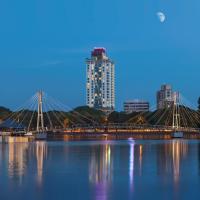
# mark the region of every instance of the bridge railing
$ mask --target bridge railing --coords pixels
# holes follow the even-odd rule
[[[141,131],[156,131],[154,132],[168,131],[166,132],[173,131],[192,132],[199,132],[200,134],[200,128],[186,127],[180,127],[177,129],[176,129],[171,126],[153,125],[145,124],[141,125],[130,123],[111,123],[107,124],[103,124],[105,125],[98,124],[92,125],[78,124],[74,125],[71,127],[66,128],[60,127],[50,128],[46,128],[46,131],[57,132],[71,132],[75,131],[80,132],[101,132],[112,131],[110,132],[117,131]],[[26,130],[22,131],[24,132],[24,133],[28,131]],[[32,130],[32,132],[36,132],[36,130]]]
[[[72,127],[73,130],[78,129],[85,130],[94,129],[92,130],[99,129],[110,130],[114,129],[119,130],[119,129],[130,130],[143,130],[147,129],[165,131],[179,131],[196,132],[200,132],[200,128],[186,127],[181,127],[175,128],[171,126],[155,125],[144,124],[140,125],[131,123],[108,123],[110,124],[100,125],[88,125],[78,124]]]

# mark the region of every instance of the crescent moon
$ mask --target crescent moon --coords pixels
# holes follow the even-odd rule
[[[157,12],[157,16],[160,22],[163,23],[166,19],[165,14],[162,12]]]

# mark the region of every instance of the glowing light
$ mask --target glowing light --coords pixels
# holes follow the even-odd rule
[[[134,179],[133,181],[134,175],[134,148],[135,144],[134,139],[130,144],[130,152],[129,156],[130,154],[129,159],[129,174],[130,182],[130,186],[133,190],[133,185]]]

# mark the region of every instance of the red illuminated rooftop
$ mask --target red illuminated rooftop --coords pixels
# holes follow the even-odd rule
[[[101,56],[101,55],[106,53],[106,49],[101,47],[100,48],[98,47],[99,48],[94,48],[94,50],[92,52],[92,56]]]

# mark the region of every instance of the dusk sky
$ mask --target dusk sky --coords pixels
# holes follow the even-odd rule
[[[42,89],[47,93],[70,107],[74,107],[85,104],[85,85],[86,73],[85,58],[89,57],[93,47],[105,47],[110,58],[114,60],[116,67],[116,106],[118,110],[122,109],[123,101],[137,98],[151,101],[152,106],[156,104],[155,95],[161,84],[166,83],[172,84],[174,89],[179,91],[191,102],[195,105],[200,92],[199,88],[200,66],[200,28],[199,24],[200,14],[199,10],[200,6],[199,0],[104,0],[17,0],[0,0],[0,68],[1,72],[0,81],[0,105],[13,109],[21,105],[34,94],[37,90]],[[159,11],[165,13],[166,19],[162,24],[155,14]]]

